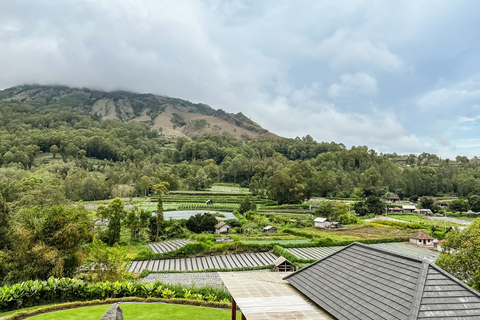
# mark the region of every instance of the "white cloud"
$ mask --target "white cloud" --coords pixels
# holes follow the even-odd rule
[[[367,66],[376,69],[392,72],[400,71],[403,65],[402,60],[388,50],[387,46],[381,43],[375,44],[362,34],[348,29],[338,29],[332,36],[322,41],[316,49],[317,54],[328,59],[331,66],[335,68],[348,67],[361,67],[365,68]]]
[[[377,80],[373,77],[365,73],[357,73],[353,74],[342,74],[340,83],[335,83],[330,86],[328,90],[328,94],[330,98],[334,99],[343,96],[355,95],[374,96],[378,93],[378,85]]]

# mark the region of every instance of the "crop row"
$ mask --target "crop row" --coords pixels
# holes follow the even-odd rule
[[[271,265],[277,256],[268,252],[262,252],[258,253],[248,253],[228,255],[224,255],[177,259],[147,260],[133,261],[130,268],[130,272],[141,272],[145,269],[152,271],[191,271],[217,269],[229,269],[247,267],[255,267]]]
[[[180,210],[185,209],[195,209],[210,210],[231,211],[236,210],[240,207],[239,206],[238,204],[214,204],[210,205],[199,203],[183,203],[178,206],[179,211]]]

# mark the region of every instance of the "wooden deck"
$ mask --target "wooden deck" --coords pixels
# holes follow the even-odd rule
[[[280,320],[293,319],[316,320],[333,320],[335,319],[310,301],[292,286],[281,278],[289,273],[261,273],[251,272],[247,273],[229,272],[220,272],[220,276],[245,318],[249,320],[266,320],[273,319]]]

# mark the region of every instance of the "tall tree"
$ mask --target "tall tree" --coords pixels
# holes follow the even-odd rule
[[[0,193],[0,250],[1,250],[9,245],[10,231],[11,233],[10,227],[10,223],[11,219],[10,210],[7,204],[3,198],[1,192]]]
[[[121,227],[122,220],[125,218],[127,213],[122,202],[120,198],[116,198],[110,202],[107,207],[100,205],[97,210],[97,214],[103,219],[108,220],[107,234],[108,240],[108,245],[113,245],[120,241]]]
[[[163,203],[162,194],[167,191],[170,184],[167,182],[163,181],[158,184],[154,185],[154,189],[157,194],[158,198],[156,217],[156,222],[157,227],[155,241],[158,241],[159,235],[164,233],[164,222],[163,207]]]

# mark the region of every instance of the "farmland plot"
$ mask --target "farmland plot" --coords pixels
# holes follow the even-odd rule
[[[171,251],[180,248],[189,243],[193,243],[191,241],[183,240],[172,240],[174,241],[169,241],[157,243],[149,244],[149,246],[153,251],[155,253],[163,253]]]
[[[400,243],[380,243],[378,244],[371,244],[370,246],[379,248],[389,250],[393,252],[405,255],[415,258],[420,259],[426,258],[430,260],[435,260],[439,255],[439,253],[435,251],[420,248]],[[321,259],[344,248],[346,246],[336,246],[332,247],[321,247],[299,248],[285,248],[285,250],[292,254],[301,259]]]
[[[278,257],[272,253],[266,252],[260,253],[248,253],[228,255],[208,256],[204,257],[186,258],[173,259],[155,260],[149,260],[133,261],[129,270],[131,272],[140,272],[145,269],[152,271],[191,271],[211,269],[228,269],[244,267],[266,266],[274,263],[273,262]]]

